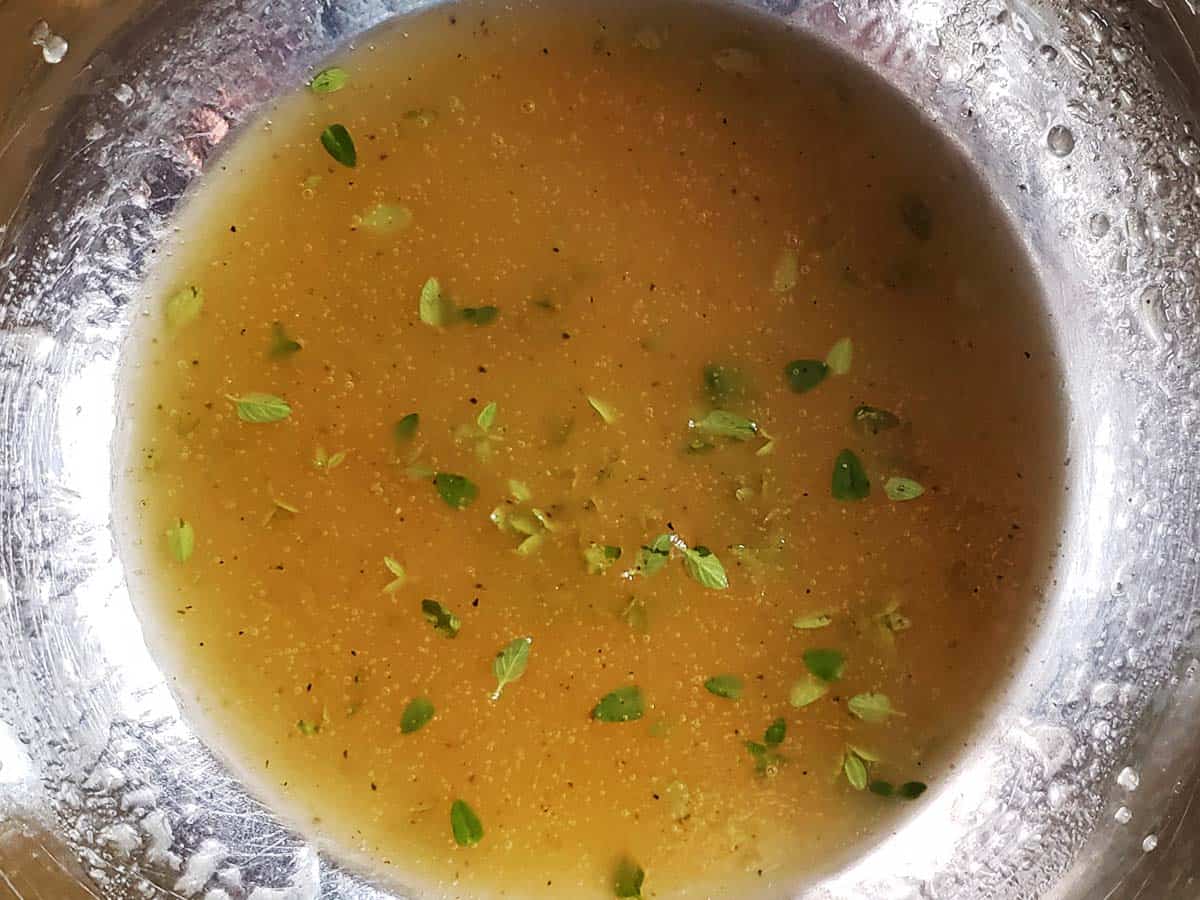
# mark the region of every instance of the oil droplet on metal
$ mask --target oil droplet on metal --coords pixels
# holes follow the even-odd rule
[[[1047,145],[1053,154],[1060,157],[1068,156],[1073,150],[1075,146],[1075,138],[1070,129],[1062,125],[1054,125],[1047,134]]]
[[[1130,767],[1125,767],[1119,774],[1117,778],[1117,783],[1123,788],[1128,791],[1135,791],[1138,787],[1140,783],[1140,777],[1136,771]]]
[[[60,35],[54,34],[45,20],[39,20],[33,27],[30,33],[31,42],[42,49],[43,59],[49,64],[56,64],[62,61],[69,49],[69,43]]]
[[[1128,824],[1132,818],[1132,812],[1128,807],[1122,806],[1115,811],[1114,816],[1115,821],[1122,825]]]
[[[1142,842],[1142,847],[1143,851],[1149,853],[1156,849],[1158,842],[1157,836],[1153,834],[1148,834]]]

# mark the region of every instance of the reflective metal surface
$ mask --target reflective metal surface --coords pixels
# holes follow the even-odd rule
[[[795,893],[813,899],[1200,898],[1200,637],[1197,614],[1200,399],[1200,145],[1195,138],[1197,72],[1188,37],[1196,27],[1190,8],[1109,0],[1093,4],[976,0],[761,0],[765,10],[840,47],[894,84],[972,159],[1024,238],[1042,276],[1069,399],[1069,457],[1062,468],[1068,499],[1055,586],[1022,668],[951,780],[935,788],[896,832],[850,867]],[[135,295],[181,195],[227,139],[273,95],[296,84],[328,51],[410,6],[401,0],[188,0],[128,9],[88,35],[65,34],[72,48],[59,67],[35,63],[0,135],[0,409],[0,827],[44,831],[96,898],[203,896],[208,900],[408,897],[403,885],[371,883],[284,826],[243,790],[187,726],[145,647],[128,596],[111,529],[116,373]],[[0,869],[0,897],[19,889]]]

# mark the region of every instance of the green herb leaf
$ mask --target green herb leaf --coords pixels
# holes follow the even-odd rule
[[[803,657],[806,666],[812,674],[826,682],[833,682],[839,680],[843,674],[845,662],[844,656],[839,650],[818,648],[805,651]]]
[[[831,479],[831,493],[835,499],[843,501],[855,501],[865,499],[870,494],[870,482],[858,457],[851,450],[845,449],[836,456]]]
[[[838,340],[830,349],[825,360],[826,365],[831,373],[835,375],[843,375],[848,373],[851,369],[853,354],[853,346],[851,338],[845,337]]]
[[[777,746],[782,743],[786,735],[786,722],[784,718],[780,717],[773,721],[766,730],[764,736],[764,741],[768,747],[772,747]]]
[[[310,737],[319,733],[320,729],[320,723],[313,723],[302,719],[297,722],[297,729],[303,734]]]
[[[409,109],[403,114],[403,118],[407,121],[414,122],[422,128],[428,128],[437,121],[438,113],[436,109],[426,108]]]
[[[420,320],[425,324],[436,327],[441,327],[449,324],[453,320],[455,311],[453,305],[442,293],[439,279],[431,276],[423,285],[420,295],[418,309]]]
[[[421,607],[424,617],[431,623],[435,630],[450,638],[456,637],[461,625],[460,619],[439,602],[429,598],[422,600]]]
[[[617,864],[613,879],[614,897],[619,898],[633,898],[633,900],[640,900],[645,874],[641,866],[628,857],[624,857]]]
[[[901,502],[915,499],[919,497],[925,492],[925,488],[917,481],[902,477],[891,477],[885,482],[884,490],[887,497],[894,501]]]
[[[411,225],[413,218],[411,210],[405,206],[382,203],[377,203],[361,215],[354,217],[353,223],[356,227],[360,226],[369,231],[382,235],[407,228]]]
[[[589,404],[605,423],[611,425],[619,418],[619,412],[611,405],[595,397],[588,396],[587,400]]]
[[[183,518],[178,518],[166,531],[167,544],[172,557],[179,563],[186,563],[191,557],[194,551],[195,543],[195,536],[193,526]]]
[[[288,356],[302,349],[302,345],[289,336],[280,322],[274,322],[272,328],[272,335],[270,355],[277,358]]]
[[[932,211],[926,202],[920,197],[914,194],[906,194],[900,199],[899,212],[903,224],[914,237],[921,241],[927,241],[932,237],[933,225],[933,216]]]
[[[889,698],[881,693],[864,693],[853,696],[848,702],[849,711],[861,720],[871,723],[880,723],[886,721],[891,715],[904,715],[893,708]]]
[[[347,129],[342,124],[334,124],[329,126],[321,133],[320,138],[322,145],[330,156],[341,165],[352,168],[356,166],[357,160],[356,149],[352,138]]]
[[[393,576],[393,580],[383,588],[385,593],[393,593],[405,584],[407,577],[406,571],[401,563],[391,556],[385,556],[383,559],[385,566]]]
[[[711,694],[728,699],[736,700],[741,697],[744,687],[742,679],[736,675],[730,674],[725,674],[711,677],[704,682],[704,686]]]
[[[891,783],[883,780],[874,780],[868,785],[868,789],[873,793],[883,797],[892,797],[895,793],[896,789]]]
[[[608,570],[614,562],[620,559],[622,552],[621,548],[613,545],[602,545],[592,542],[583,552],[588,574],[600,574]]]
[[[455,840],[458,845],[463,847],[474,846],[480,842],[484,834],[484,830],[480,820],[472,808],[464,801],[460,799],[454,801],[451,807],[450,816],[452,832]]]
[[[649,576],[657,573],[665,566],[669,559],[672,544],[669,534],[661,534],[649,546],[643,545],[639,550],[636,570],[644,576]]]
[[[317,73],[309,83],[310,90],[316,94],[325,94],[332,93],[342,90],[348,81],[349,75],[345,70],[339,67],[329,67]]]
[[[515,479],[509,479],[508,484],[510,494],[516,500],[521,503],[528,503],[532,498],[532,493],[528,486],[523,482]]]
[[[434,717],[435,712],[434,705],[427,697],[418,697],[411,700],[406,706],[401,717],[401,730],[403,734],[409,734],[418,731]]]
[[[793,628],[800,630],[815,630],[827,627],[832,624],[832,617],[828,614],[816,614],[812,615],[799,616],[793,620]]]
[[[756,773],[761,776],[770,776],[775,774],[781,764],[785,761],[783,756],[776,751],[759,742],[747,740],[743,744],[754,759]]]
[[[439,472],[435,475],[434,482],[440,496],[446,504],[456,509],[462,509],[471,505],[476,499],[478,495],[478,487],[465,476],[449,473]]]
[[[717,590],[723,590],[729,587],[728,579],[723,566],[719,560],[708,548],[701,545],[683,550],[683,559],[685,568],[691,577],[706,587]]]
[[[920,797],[927,789],[927,785],[921,782],[915,781],[911,781],[903,784],[897,789],[898,796],[907,800],[914,800]]]
[[[794,683],[789,693],[789,703],[796,708],[802,708],[811,704],[827,694],[829,689],[827,684],[815,678],[810,674]]]
[[[253,424],[271,423],[281,421],[288,418],[292,411],[288,403],[279,397],[267,393],[252,392],[241,396],[226,395],[226,399],[235,405],[237,415],[242,421]]]
[[[641,633],[646,633],[648,629],[648,611],[644,601],[636,597],[631,597],[621,613],[621,618],[634,630]]]
[[[910,629],[912,625],[911,619],[899,611],[899,605],[893,602],[880,614],[876,618],[878,623],[886,632],[893,634]]]
[[[340,466],[345,460],[347,455],[346,451],[339,451],[329,456],[323,447],[319,446],[315,450],[313,462],[315,468],[327,472]]]
[[[713,436],[726,437],[741,441],[750,440],[758,433],[758,427],[755,422],[745,417],[722,410],[715,410],[710,412],[701,419],[692,423],[694,428],[702,433]]]
[[[792,391],[798,393],[804,393],[819,385],[826,377],[830,369],[823,361],[808,359],[797,359],[788,363],[785,368],[785,377]]]
[[[637,720],[643,717],[645,707],[643,694],[637,685],[630,685],[613,691],[605,695],[592,710],[592,718],[602,722],[619,723]]]
[[[716,406],[721,406],[730,400],[739,399],[745,395],[745,380],[741,371],[735,368],[716,364],[711,364],[704,367],[703,374],[703,380],[705,392],[711,403]]]
[[[497,402],[493,401],[488,403],[478,415],[476,421],[479,428],[485,432],[489,432],[494,423],[498,412]]]
[[[776,293],[782,294],[791,291],[797,286],[799,279],[799,254],[797,250],[788,247],[781,253],[774,270],[772,281],[772,290]]]
[[[471,324],[478,326],[485,326],[495,321],[500,311],[498,307],[489,305],[475,308],[469,307],[462,308],[459,312],[462,319]]]
[[[168,325],[171,329],[179,329],[193,321],[198,317],[203,307],[204,299],[203,291],[195,285],[187,285],[169,297],[165,305],[165,314]]]
[[[418,413],[414,412],[406,415],[399,420],[394,427],[393,432],[394,436],[397,441],[402,443],[412,440],[417,433],[420,422],[420,417]]]
[[[845,754],[843,764],[843,771],[848,782],[855,790],[864,790],[868,782],[868,776],[866,764],[862,758],[852,750],[848,749]]]
[[[497,654],[493,663],[493,672],[497,680],[497,687],[492,696],[492,700],[498,700],[505,686],[521,678],[525,671],[527,665],[532,639],[528,637],[521,637],[513,640]]]
[[[900,419],[894,414],[886,410],[866,405],[859,405],[854,411],[853,420],[863,432],[872,435],[876,435],[881,431],[887,430],[897,427],[900,423]]]

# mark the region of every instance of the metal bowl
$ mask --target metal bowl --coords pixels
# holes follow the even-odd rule
[[[1196,608],[1200,457],[1191,442],[1200,430],[1200,153],[1193,113],[1198,102],[1192,7],[1110,0],[762,0],[754,5],[838,47],[894,85],[969,159],[1019,231],[1041,278],[1062,370],[1069,417],[1062,550],[1050,599],[1019,670],[952,777],[890,834],[851,865],[793,893],[806,898],[1061,898],[1190,898],[1200,896],[1200,638]],[[37,64],[0,130],[0,433],[0,827],[51,836],[63,863],[94,897],[205,896],[207,900],[406,897],[403,886],[375,884],[288,828],[245,791],[190,730],[143,641],[114,542],[112,441],[121,416],[114,397],[119,354],[150,257],[169,231],[176,204],[224,139],[334,48],[422,2],[398,0],[176,0],[109,9],[66,37],[75,45],[60,65]],[[20,890],[0,866],[0,893]]]

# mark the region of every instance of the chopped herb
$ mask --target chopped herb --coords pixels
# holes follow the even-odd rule
[[[848,782],[856,790],[864,790],[868,782],[868,774],[866,762],[857,752],[849,748],[845,752],[843,763],[843,771]]]
[[[648,630],[648,611],[644,601],[636,597],[631,597],[628,603],[621,612],[621,618],[632,628],[636,631],[644,633]]]
[[[672,545],[669,534],[661,534],[649,545],[644,545],[639,549],[636,571],[645,576],[653,575],[662,569],[668,562]]]
[[[484,834],[484,830],[480,820],[474,811],[465,801],[458,799],[453,802],[450,813],[451,828],[455,840],[458,845],[464,847],[478,845]]]
[[[793,628],[800,630],[814,630],[827,627],[832,624],[832,617],[828,614],[816,614],[796,617],[793,622]]]
[[[870,482],[858,457],[848,449],[843,449],[835,459],[831,480],[831,492],[834,499],[845,501],[856,501],[866,498],[870,492]]]
[[[825,363],[831,373],[835,375],[844,375],[850,371],[853,357],[853,344],[851,338],[845,337],[835,342],[826,356]]]
[[[781,717],[774,720],[767,728],[764,735],[764,741],[768,747],[772,747],[777,746],[782,743],[786,735],[786,720]]]
[[[645,707],[643,694],[637,685],[631,685],[612,691],[601,698],[592,711],[592,718],[602,722],[619,723],[637,720],[643,717]]]
[[[460,619],[439,602],[427,598],[422,600],[421,607],[423,615],[431,624],[435,630],[450,638],[455,637],[459,631],[461,626]]]
[[[761,457],[770,455],[775,451],[776,440],[760,428],[759,435],[765,439],[765,443],[755,451],[755,455]]]
[[[396,440],[403,443],[411,440],[417,433],[420,422],[420,417],[418,413],[414,412],[406,415],[397,422],[393,429],[393,433]]]
[[[925,488],[917,481],[902,477],[891,477],[885,482],[884,491],[887,497],[893,501],[902,502],[918,498],[925,492]]]
[[[429,108],[419,108],[406,111],[402,116],[405,120],[414,122],[422,128],[428,128],[437,120],[438,116],[437,110]]]
[[[611,405],[599,399],[592,396],[587,397],[588,402],[593,409],[606,424],[613,424],[619,416],[619,412]]]
[[[895,787],[889,782],[882,780],[873,780],[868,786],[869,791],[880,796],[887,797],[892,797],[895,793]]]
[[[788,293],[798,285],[800,271],[798,251],[789,247],[781,253],[774,270],[772,282],[772,290],[776,293]]]
[[[848,702],[849,711],[862,720],[869,723],[880,723],[886,721],[891,715],[904,715],[893,708],[889,698],[881,693],[864,693],[853,696]]]
[[[488,432],[494,423],[498,412],[497,402],[493,401],[488,403],[478,415],[476,421],[479,428],[484,432]]]
[[[471,505],[476,499],[478,495],[478,487],[465,476],[450,473],[438,472],[434,478],[434,483],[440,496],[447,505],[457,509],[462,509]]]
[[[323,447],[319,446],[315,450],[313,462],[314,466],[319,470],[327,472],[341,465],[345,460],[347,455],[346,451],[339,451],[329,456]]]
[[[360,216],[355,216],[353,222],[355,226],[360,226],[378,234],[385,234],[410,227],[413,219],[413,215],[410,209],[404,206],[381,203],[377,203]]]
[[[706,587],[717,590],[723,590],[729,587],[728,579],[723,566],[719,560],[707,547],[697,546],[683,550],[683,559],[685,568],[691,577]]]
[[[927,785],[921,782],[915,781],[911,781],[903,784],[897,789],[897,794],[902,798],[908,800],[914,800],[920,797],[927,789]]]
[[[395,578],[383,589],[387,593],[393,593],[405,584],[407,577],[404,567],[394,558],[386,555],[383,559],[385,566]]]
[[[352,168],[356,166],[357,156],[355,145],[347,129],[342,124],[334,124],[329,126],[322,132],[320,137],[321,143],[329,155],[341,165]]]
[[[319,733],[321,725],[318,723],[309,722],[302,719],[297,722],[297,727],[300,732],[307,736],[313,736]]]
[[[897,427],[900,423],[900,419],[894,414],[889,411],[867,405],[861,405],[855,408],[853,416],[854,422],[866,433],[876,436],[879,432]]]
[[[827,684],[809,674],[795,683],[789,691],[789,703],[796,708],[806,707],[827,694],[829,689]]]
[[[420,320],[425,324],[436,327],[440,327],[450,324],[453,318],[454,310],[453,305],[442,293],[439,279],[431,276],[423,285],[420,295],[418,309]]]
[[[805,359],[797,359],[788,363],[785,368],[785,376],[792,391],[798,393],[804,393],[819,385],[826,377],[829,371],[827,364],[819,360]]]
[[[415,480],[427,480],[435,477],[436,473],[434,470],[425,465],[419,463],[410,465],[404,470],[406,477]]]
[[[912,620],[899,611],[899,604],[894,602],[886,607],[884,611],[876,617],[877,622],[886,632],[893,634],[910,629],[912,625]]]
[[[701,419],[692,423],[694,428],[704,434],[721,437],[726,437],[741,441],[750,440],[758,433],[758,427],[755,422],[745,417],[722,410],[715,410],[710,412]]]
[[[617,546],[591,543],[583,552],[588,574],[600,574],[608,570],[615,561],[619,560],[622,554],[621,548]]]
[[[178,329],[190,323],[198,317],[202,309],[204,301],[203,291],[195,285],[187,285],[169,297],[165,305],[165,314],[168,325],[172,329]]]
[[[923,199],[913,194],[906,194],[900,199],[899,210],[901,220],[910,233],[920,241],[927,241],[931,238],[933,229],[933,217],[931,209]]]
[[[240,396],[226,395],[226,399],[235,405],[237,415],[242,421],[253,424],[271,423],[281,421],[289,417],[292,411],[288,403],[279,397],[264,393],[253,392]]]
[[[275,510],[281,510],[294,515],[299,513],[299,508],[289,502],[276,498],[272,498],[272,500]]]
[[[826,682],[833,682],[839,680],[843,674],[845,662],[844,656],[839,650],[818,648],[805,651],[803,657],[806,666],[812,674]]]
[[[497,680],[497,687],[491,696],[494,701],[499,699],[505,686],[521,678],[525,671],[527,665],[532,639],[528,637],[521,637],[513,640],[497,653],[493,663],[493,672]]]
[[[191,557],[194,551],[195,543],[195,536],[193,526],[183,518],[178,518],[166,531],[167,545],[172,556],[178,563],[186,563]]]
[[[623,857],[617,864],[613,878],[613,889],[615,898],[632,898],[632,900],[640,900],[645,874],[641,866],[628,857]]]
[[[762,70],[762,63],[757,55],[751,51],[736,47],[728,47],[715,52],[712,57],[714,64],[725,72],[742,77],[749,77],[759,74]]]
[[[408,734],[418,731],[434,717],[435,710],[431,701],[425,697],[418,697],[413,699],[406,705],[401,717],[401,733]]]
[[[711,677],[704,682],[704,686],[711,694],[728,699],[736,700],[741,697],[744,687],[742,679],[734,674],[725,674]]]
[[[519,502],[523,503],[528,502],[532,499],[532,493],[529,488],[524,482],[513,479],[508,480],[509,491],[512,497]]]
[[[342,90],[348,81],[349,75],[345,70],[339,67],[329,67],[317,73],[309,83],[310,90],[316,94],[327,94]]]
[[[467,322],[479,326],[485,326],[495,321],[498,316],[500,309],[495,306],[490,305],[479,307],[468,307],[462,308],[459,312],[462,319]]]
[[[703,374],[704,389],[708,399],[714,406],[720,406],[733,399],[738,399],[745,394],[744,375],[736,368],[715,364],[711,364],[704,367]]]
[[[272,328],[272,337],[270,351],[270,355],[277,358],[289,356],[303,348],[301,344],[289,336],[280,322],[274,322]]]

